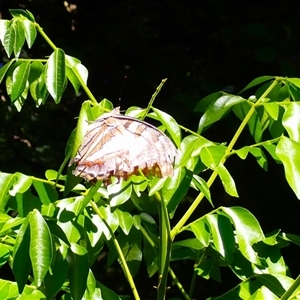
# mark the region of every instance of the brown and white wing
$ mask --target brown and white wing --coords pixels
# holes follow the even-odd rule
[[[167,136],[166,136],[155,127],[145,122],[129,117],[118,115],[107,114],[105,117],[101,117],[89,126],[78,152],[73,161],[77,164],[74,174],[82,177],[88,180],[99,180],[108,178],[111,176],[126,178],[132,174],[136,174],[139,169],[146,175],[151,174],[160,177],[169,176],[173,174],[173,165],[177,155],[177,150]]]

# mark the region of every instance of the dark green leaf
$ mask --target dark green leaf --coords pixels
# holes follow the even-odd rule
[[[263,76],[259,77],[251,81],[240,93],[244,92],[244,91],[262,83],[270,80],[276,78],[273,76]]]
[[[47,273],[44,280],[45,288],[47,296],[47,299],[52,299],[58,293],[61,288],[61,286],[65,283],[68,270],[68,264],[66,258],[68,247],[61,241],[60,240],[61,245],[56,249],[54,264],[51,265],[51,272],[47,272]]]
[[[14,248],[12,269],[18,285],[19,294],[20,292],[21,294],[27,282],[31,269],[31,265],[29,253],[30,241],[30,236],[29,223],[30,215],[28,215],[18,232]]]
[[[47,205],[56,201],[57,199],[58,201],[58,195],[56,189],[52,186],[50,185],[37,180],[33,180],[33,184],[41,202],[45,205]]]
[[[260,166],[266,171],[268,170],[268,165],[266,157],[262,149],[254,147],[249,147],[249,152],[253,155]]]
[[[89,271],[88,255],[86,249],[74,243],[72,243],[67,256],[67,260],[69,265],[68,273],[70,288],[72,299],[77,300],[81,300],[84,294],[86,288],[88,275]]]
[[[201,100],[197,105],[195,109],[196,112],[204,112],[211,104],[216,102],[216,100],[220,98],[224,93],[219,91],[211,94],[207,96],[202,99]]]

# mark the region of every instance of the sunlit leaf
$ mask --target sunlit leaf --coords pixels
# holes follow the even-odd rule
[[[241,207],[222,207],[222,209],[231,220],[234,226],[236,231],[237,241],[239,245],[239,248],[242,253],[249,261],[258,265],[261,265],[261,262],[257,254],[252,247],[252,245],[264,239],[264,235],[261,228],[259,223],[255,217],[247,210]]]
[[[300,166],[299,162],[300,152],[300,143],[297,142],[284,136],[282,136],[277,146],[276,150],[276,154],[283,163],[285,172],[285,176],[291,188],[292,188],[298,199],[300,199]]]
[[[63,50],[58,48],[50,55],[50,56],[47,63],[46,74],[46,85],[48,90],[50,94],[53,98],[56,103],[59,103],[63,93],[65,87],[66,81],[66,74],[65,55]]]
[[[34,279],[37,286],[41,285],[43,281],[45,276],[48,271],[52,261],[53,256],[52,249],[52,243],[51,234],[48,226],[38,210],[34,210],[30,218],[30,248],[29,252],[33,270]]]

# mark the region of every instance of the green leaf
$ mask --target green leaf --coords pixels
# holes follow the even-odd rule
[[[86,249],[74,243],[71,243],[71,246],[67,256],[67,260],[69,265],[68,273],[70,288],[72,299],[77,300],[81,300],[84,294],[86,288],[89,269],[88,255]]]
[[[110,206],[113,207],[118,206],[124,203],[130,198],[132,191],[132,185],[130,179],[129,181],[125,181],[125,180],[119,183],[107,185],[109,186],[107,188],[110,199]]]
[[[266,171],[268,170],[268,166],[266,157],[262,149],[254,147],[249,147],[249,152],[253,155],[260,166]]]
[[[15,35],[16,35],[14,26],[11,24],[7,29],[5,33],[4,39],[3,42],[3,46],[5,50],[8,57],[10,57],[14,49],[15,39]]]
[[[23,25],[21,20],[17,19],[14,23],[15,32],[15,36],[14,51],[15,57],[19,57],[20,54],[23,46],[25,42],[25,34]]]
[[[234,150],[234,154],[235,152],[240,158],[244,160],[244,158],[245,160],[249,152],[249,148],[250,147],[246,146],[242,148],[237,150]]]
[[[182,141],[179,149],[182,154],[179,159],[178,165],[185,166],[190,170],[193,171],[195,166],[194,163],[194,159],[195,157],[198,161],[199,160],[199,156],[201,151],[203,147],[214,146],[214,143],[208,140],[201,136],[188,135],[188,136],[183,139]]]
[[[58,48],[54,50],[54,51],[50,56],[47,63],[46,74],[46,85],[48,90],[50,94],[53,98],[55,102],[55,103],[59,103],[61,99],[63,92],[65,88],[66,80],[66,73],[65,54],[63,50],[59,48]]]
[[[178,147],[179,147],[181,140],[181,131],[178,124],[177,123],[173,117],[162,111],[153,107],[152,108],[152,109],[155,113],[158,118],[158,119],[164,126],[167,130],[170,135],[177,146]]]
[[[58,195],[56,189],[51,186],[50,185],[45,183],[38,180],[33,180],[33,185],[38,195],[41,202],[45,205],[47,205],[56,201],[57,199],[58,201]]]
[[[13,174],[4,173],[0,172],[0,213],[5,213],[6,211],[6,207],[5,209],[8,199],[9,201],[10,196],[9,192],[14,183],[15,183],[16,179],[15,175]]]
[[[207,108],[209,106],[213,103],[215,103],[217,99],[219,99],[222,95],[226,94],[220,91],[211,94],[205,97],[199,102],[195,108],[194,112],[204,112]]]
[[[100,212],[102,216],[105,220],[113,232],[119,227],[119,221],[116,212],[112,212],[109,206],[105,207],[101,206],[99,209]],[[107,229],[106,225],[103,224],[103,225],[101,225],[103,231],[107,239],[109,240],[111,236]],[[103,227],[104,226],[104,229]]]
[[[56,247],[55,259],[54,262],[51,266],[51,272],[47,272],[47,273],[44,280],[46,295],[47,293],[47,299],[53,299],[55,295],[59,292],[62,286],[66,281],[67,274],[68,270],[68,264],[66,259],[67,251],[68,253],[68,248],[66,244],[64,244],[60,239],[60,243],[59,247]]]
[[[96,280],[91,270],[89,270],[89,273],[87,281],[87,288],[84,295],[83,300],[98,299],[100,300],[103,299],[101,295],[101,289],[97,287],[96,286]]]
[[[227,149],[227,147],[223,145],[220,145],[216,146],[211,146],[202,148],[200,154],[201,159],[204,164],[209,168],[213,170],[215,170],[218,166],[220,164],[221,160],[224,156]]]
[[[9,9],[9,11],[13,17],[17,18],[21,17],[20,18],[24,17],[30,19],[31,19],[32,15],[28,10],[16,9]]]
[[[221,180],[225,190],[228,194],[234,197],[238,197],[238,194],[234,180],[231,176],[230,174],[223,164],[219,164],[219,165],[217,168],[218,174]]]
[[[3,299],[18,299],[19,294],[16,282],[12,282],[7,280],[0,279],[0,298]]]
[[[197,133],[201,133],[207,126],[212,124],[221,119],[224,114],[228,112],[227,111],[231,109],[231,107],[243,102],[247,100],[243,98],[242,97],[228,94],[225,94],[219,98],[213,103],[212,103],[204,113],[201,118],[199,122]]]
[[[264,82],[268,81],[275,78],[274,76],[263,76],[259,77],[253,80],[241,91],[239,92],[241,93],[248,89],[250,89],[250,88],[260,84]]]
[[[230,218],[235,228],[236,232],[237,241],[241,252],[249,261],[258,265],[261,265],[261,262],[257,254],[252,247],[252,245],[261,241],[265,238],[259,223],[255,217],[247,210],[241,207],[232,207],[230,208],[226,207],[222,207],[222,209],[226,215]]]
[[[99,282],[97,282],[97,286],[100,288],[102,296],[102,299],[117,300],[127,300],[122,297],[121,299],[116,293],[109,289],[105,286]]]
[[[165,181],[166,183],[167,177],[161,178],[154,177],[149,183],[149,189],[150,187],[148,194],[150,196],[154,195],[157,192],[163,188]]]
[[[4,43],[4,37],[8,27],[9,27],[10,23],[10,21],[1,19],[0,22],[0,40],[3,45]]]
[[[189,225],[190,230],[194,233],[195,237],[200,241],[200,243],[206,247],[208,247],[210,242],[210,232],[209,227],[206,220],[202,218],[197,221],[193,222]]]
[[[217,251],[223,256],[226,261],[231,262],[233,258],[233,252],[235,248],[235,244],[233,230],[230,222],[228,218],[224,216],[215,214],[209,214],[206,218],[210,226],[210,230],[212,235],[214,245]]]
[[[14,183],[13,188],[9,191],[10,195],[15,196],[17,192],[18,193],[24,193],[28,190],[32,183],[32,181],[31,177],[25,175],[17,172],[18,173],[15,173],[17,180],[18,181]]]
[[[7,71],[13,63],[13,60],[10,60],[10,61],[0,68],[0,83],[1,83],[5,76]]]
[[[41,105],[45,100],[48,94],[45,83],[44,78],[44,72],[45,66],[40,62],[36,61],[31,64],[30,72],[28,78],[30,92],[33,99],[34,100],[37,107]]]
[[[276,154],[276,145],[272,144],[265,144],[264,142],[263,147],[265,148],[275,161],[277,163],[281,163],[281,162],[277,155]]]
[[[37,34],[36,28],[35,27],[33,23],[29,20],[23,20],[22,23],[24,29],[26,41],[27,41],[28,48],[31,48],[36,38]]]
[[[290,138],[297,142],[300,142],[300,103],[294,102],[292,103],[291,103],[286,107],[285,112],[283,116],[282,123],[288,133]]]
[[[300,198],[300,166],[299,162],[300,152],[300,143],[297,142],[284,136],[282,136],[277,146],[276,150],[276,154],[283,163],[285,172],[285,176],[290,186],[296,195],[299,200]]]
[[[263,131],[262,128],[261,121],[257,112],[255,110],[249,119],[248,124],[249,130],[253,137],[256,143],[258,143],[261,139]],[[234,107],[233,110],[237,117],[242,121],[243,121],[246,116],[247,115],[251,108],[250,104],[248,102],[244,102],[239,105]]]
[[[210,190],[205,180],[198,176],[199,175],[193,174],[193,183],[204,195],[213,207],[213,205],[211,197]]]
[[[275,120],[279,119],[278,118],[279,112],[279,107],[278,103],[274,102],[271,102],[267,103],[263,103],[263,105],[266,110],[271,117]]]
[[[52,249],[52,241],[50,231],[45,221],[38,210],[34,209],[30,217],[30,257],[32,264],[34,279],[37,286],[41,286],[45,276],[48,271],[52,261],[53,256]]]
[[[132,216],[128,212],[117,209],[116,212],[119,221],[119,225],[125,234],[128,235],[131,229],[133,224],[133,220]]]
[[[27,83],[30,70],[30,62],[28,61],[29,62],[24,62],[17,67],[14,71],[12,77],[12,89],[10,97],[12,101],[14,101],[24,92]]]
[[[22,293],[29,276],[31,269],[31,265],[29,252],[30,242],[29,220],[31,214],[29,214],[20,228],[17,234],[16,241],[14,246],[13,259],[12,269],[17,282],[18,286],[19,293]]]
[[[119,243],[127,263],[130,270],[131,275],[134,277],[138,271],[142,260],[141,242],[142,238],[142,233],[133,227],[132,228],[132,229],[129,234],[130,235],[126,235],[121,232],[119,233],[118,238]]]
[[[161,191],[161,193],[165,201],[166,201],[167,207],[171,217],[172,218],[174,214],[176,209],[180,203],[187,193],[192,179],[193,173],[189,170],[183,167],[179,167],[174,170],[174,173],[172,177],[168,177]]]

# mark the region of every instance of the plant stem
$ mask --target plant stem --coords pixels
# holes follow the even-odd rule
[[[277,84],[279,81],[277,77],[269,87],[258,100],[251,108],[240,125],[238,129],[233,137],[226,150],[225,153],[220,162],[220,164],[224,164],[226,160],[233,148],[237,140],[241,134],[248,122],[254,112],[256,107],[260,105],[263,100]],[[171,233],[171,239],[173,240],[174,238],[190,217],[204,197],[204,193],[200,193],[196,198],[192,204],[172,230]],[[214,170],[207,183],[209,189],[216,178],[218,174],[218,170]]]
[[[142,119],[143,121],[149,112],[153,103],[154,103],[155,99],[160,91],[167,80],[167,78],[163,79],[162,79],[161,83],[159,85],[156,89],[156,90],[153,94],[149,102],[144,114],[141,119],[141,121]]]
[[[89,202],[93,209],[101,219],[111,234],[114,245],[117,251],[122,264],[122,267],[126,277],[132,290],[133,296],[134,294],[134,299],[139,300],[140,300],[140,298],[135,285],[134,281],[132,277],[125,258],[122,251],[120,246],[113,231],[112,230],[104,217],[101,213],[97,205],[94,201],[90,200],[92,201]]]
[[[169,266],[169,273],[171,276],[174,282],[182,294],[184,298],[184,299],[188,300],[192,300],[191,299],[187,293],[185,291],[183,287],[179,281],[177,277],[171,268]]]
[[[293,299],[291,297],[293,293],[297,290],[300,285],[300,275],[298,275],[298,276],[294,282],[289,288],[281,297],[280,299],[283,300]]]
[[[159,280],[157,288],[157,300],[163,300],[165,299],[167,284],[167,279],[168,275],[169,265],[171,250],[171,240],[170,231],[171,231],[168,213],[166,205],[163,198],[160,193],[154,193],[157,201],[159,216],[159,223],[160,243],[159,252],[160,256],[159,267]]]

